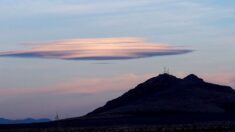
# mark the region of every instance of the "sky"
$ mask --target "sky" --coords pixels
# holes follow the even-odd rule
[[[116,0],[112,1],[108,0],[42,0],[38,1],[32,0],[0,0],[0,103],[0,117],[14,119],[30,117],[37,118],[48,118],[53,119],[57,113],[63,118],[75,117],[83,115],[102,105],[107,101],[115,98],[149,78],[162,73],[165,66],[170,69],[170,73],[178,77],[182,78],[191,73],[195,74],[207,81],[219,84],[228,85],[235,88],[235,23],[235,0],[229,0],[224,1],[218,0]]]

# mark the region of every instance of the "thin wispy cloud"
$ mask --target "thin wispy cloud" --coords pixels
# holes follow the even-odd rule
[[[42,87],[21,88],[15,87],[10,88],[8,87],[0,87],[0,95],[1,99],[0,102],[1,108],[0,115],[8,118],[12,118],[35,117],[49,117],[54,118],[55,111],[58,111],[62,116],[62,118],[71,117],[75,117],[81,115],[83,115],[99,106],[103,105],[106,101],[114,98],[120,96],[123,92],[127,91],[131,88],[133,88],[138,84],[151,77],[155,75],[151,74],[146,74],[142,75],[127,73],[128,74],[114,76],[104,77],[95,77],[84,79],[74,78],[70,80],[61,82],[56,84],[42,86]],[[14,110],[17,108],[17,111]]]
[[[20,90],[17,88],[0,88],[0,96],[4,97],[15,96],[15,97],[27,94],[29,95],[48,94],[46,95],[76,94],[94,94],[107,92],[120,91],[125,91],[136,86],[136,85],[153,76],[155,75],[151,74],[140,75],[130,74],[124,74],[126,75],[122,75],[114,77],[95,78],[85,79],[73,79],[66,82],[64,82],[50,86],[46,86],[39,88],[23,88]]]
[[[21,1],[0,1],[0,9],[3,13],[7,13],[12,16],[17,15],[29,16],[36,15],[83,15],[109,13],[113,13],[118,12],[122,10],[127,10],[131,8],[141,7],[146,5],[150,5],[154,3],[160,3],[164,1],[160,0],[156,1],[152,0],[138,1],[133,0],[117,1],[111,1],[103,0],[90,2],[77,0],[55,1],[46,0],[36,1],[23,0]],[[8,7],[10,7],[16,9],[14,10],[9,11]]]
[[[88,39],[74,39],[70,40],[56,41],[45,43],[43,43],[26,50],[20,50],[12,51],[0,52],[0,56],[30,57],[47,58],[77,60],[105,60],[126,59],[132,59],[148,57],[155,56],[174,55],[187,53],[193,51],[186,49],[182,49],[169,46],[165,44],[153,43],[147,42],[143,39],[137,38],[92,38]]]

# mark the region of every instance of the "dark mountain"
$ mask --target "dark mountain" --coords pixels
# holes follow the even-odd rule
[[[2,118],[0,118],[0,124],[16,124],[31,123],[35,123],[44,122],[48,122],[51,120],[49,119],[44,118],[40,119],[35,119],[31,118],[21,119],[14,120]]]
[[[152,78],[143,83],[139,84],[136,88],[132,89],[123,95],[113,100],[108,102],[105,106],[99,108],[88,114],[88,116],[97,115],[118,115],[122,115],[135,114],[135,115],[167,113],[216,113],[235,112],[235,91],[231,87],[218,85],[205,82],[204,80],[192,74],[182,79],[176,77],[168,74],[163,74]]]

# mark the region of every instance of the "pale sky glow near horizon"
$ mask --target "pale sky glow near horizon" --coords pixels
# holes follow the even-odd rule
[[[62,118],[74,117],[83,115],[102,105],[107,101],[115,98],[149,78],[162,73],[164,67],[170,68],[170,73],[178,77],[184,77],[189,74],[193,73],[210,82],[235,87],[235,0],[229,0],[224,1],[218,0],[120,0],[116,1],[100,0],[42,0],[38,1],[32,0],[0,0],[0,7],[0,107],[0,117],[13,119],[30,117],[37,118],[54,118],[57,111]]]

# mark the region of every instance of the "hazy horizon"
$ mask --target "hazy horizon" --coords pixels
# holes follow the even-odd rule
[[[74,117],[83,115],[102,105],[107,101],[115,98],[149,78],[162,73],[164,67],[170,68],[170,73],[181,78],[192,73],[197,75],[207,81],[224,85],[228,85],[235,88],[235,63],[234,59],[235,39],[235,1],[229,0],[225,1],[213,0],[141,0],[137,1],[131,0],[110,1],[106,0],[95,0],[91,1],[79,0],[59,0],[55,1],[45,0],[36,1],[30,0],[1,0],[0,5],[0,105],[0,118],[16,119],[29,117],[38,118],[49,118],[53,119],[57,113],[63,118]]]

